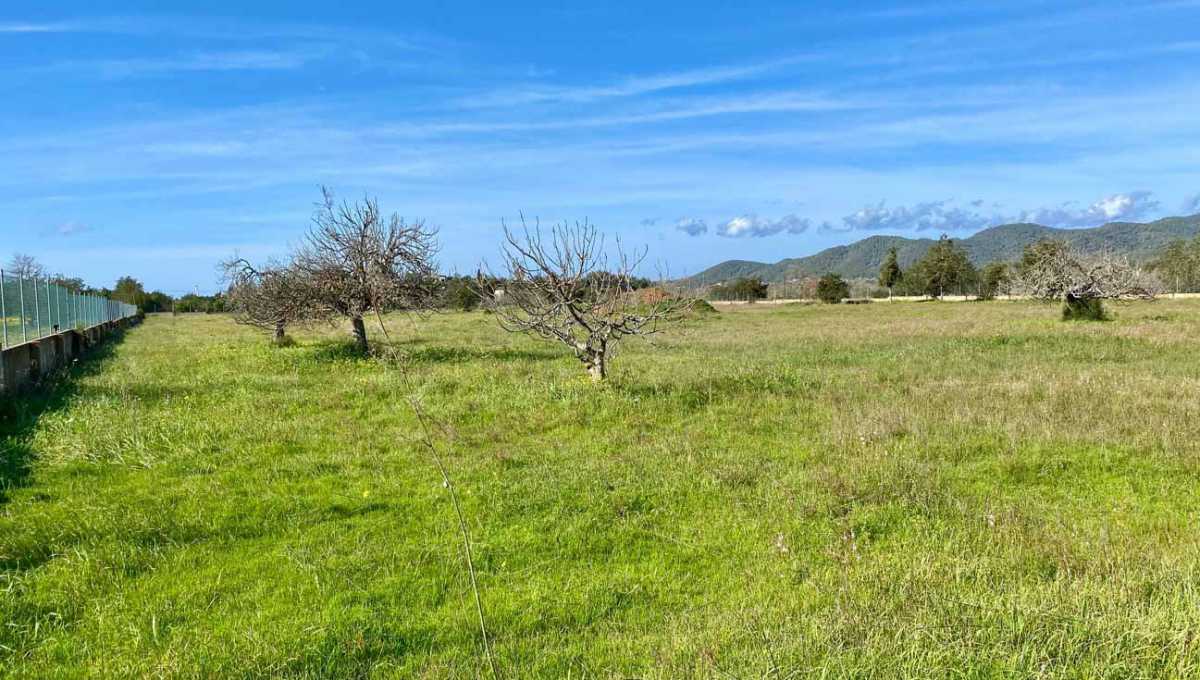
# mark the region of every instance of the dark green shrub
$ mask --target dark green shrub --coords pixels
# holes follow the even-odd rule
[[[1101,299],[1095,298],[1081,298],[1068,296],[1063,307],[1062,320],[1067,321],[1104,321],[1108,318]]]
[[[817,297],[823,302],[831,304],[837,304],[849,297],[850,293],[849,285],[839,274],[829,273],[824,276],[818,281],[817,288]]]
[[[742,277],[729,282],[725,282],[712,286],[709,291],[709,297],[714,300],[737,301],[753,301],[766,298],[768,286],[765,282],[758,279]]]
[[[443,302],[444,307],[461,311],[472,311],[478,308],[481,303],[481,299],[471,280],[465,277],[455,277],[446,281]]]

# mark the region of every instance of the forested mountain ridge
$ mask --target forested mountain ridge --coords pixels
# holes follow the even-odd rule
[[[1062,239],[1084,252],[1114,251],[1139,261],[1150,260],[1173,241],[1192,238],[1200,234],[1200,214],[1186,217],[1170,217],[1147,223],[1115,222],[1089,229],[1063,229],[1028,223],[1017,223],[994,226],[957,241],[967,252],[973,264],[980,266],[989,262],[1018,260],[1025,246],[1044,238]],[[743,260],[731,260],[718,264],[683,280],[690,285],[706,285],[741,277],[759,278],[769,283],[833,272],[849,278],[874,278],[889,248],[896,247],[902,269],[911,266],[936,242],[936,238],[913,238],[876,235],[847,245],[833,247],[805,257],[785,259],[772,264]]]

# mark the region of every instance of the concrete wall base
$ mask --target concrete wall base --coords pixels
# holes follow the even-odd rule
[[[84,358],[88,350],[96,346],[113,333],[140,323],[142,318],[138,316],[90,327],[81,331],[67,330],[33,341],[7,348],[0,352],[0,394],[11,394],[24,387],[35,384],[43,378],[59,370],[70,366],[74,360]]]

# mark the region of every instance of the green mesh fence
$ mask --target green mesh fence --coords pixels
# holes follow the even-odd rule
[[[0,271],[0,346],[9,347],[71,329],[82,329],[136,315],[136,306],[98,296],[79,294],[40,278],[27,278],[11,275]]]

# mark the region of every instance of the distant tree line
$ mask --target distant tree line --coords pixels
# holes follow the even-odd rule
[[[133,305],[142,313],[170,312],[174,307],[175,311],[201,311],[210,312],[223,311],[224,307],[220,300],[221,295],[213,296],[187,295],[180,300],[190,300],[187,309],[182,309],[173,297],[161,291],[147,291],[142,282],[131,276],[121,276],[111,287],[95,287],[87,284],[80,277],[72,277],[59,273],[52,274],[32,256],[18,253],[13,256],[4,270],[7,275],[31,280],[36,279],[65,289],[75,294],[94,295]]]
[[[991,300],[1001,295],[1017,293],[1035,298],[1062,300],[1065,306],[1064,318],[1103,318],[1102,300],[1151,297],[1162,282],[1173,289],[1185,292],[1200,290],[1200,238],[1173,243],[1151,266],[1157,281],[1124,258],[1109,254],[1089,255],[1074,253],[1064,241],[1045,240],[1030,244],[1017,262],[993,262],[976,269],[966,251],[947,235],[943,235],[918,261],[903,270],[894,247],[885,255],[875,282],[879,287],[869,292],[872,297],[921,296],[936,299],[949,295],[970,297],[980,300]],[[827,303],[838,303],[851,297],[852,284],[833,272],[823,276],[781,285],[803,298],[818,299]],[[707,296],[714,300],[756,300],[768,297],[769,285],[759,279],[742,278],[711,286]]]
[[[1162,254],[1152,263],[1152,268],[1164,285],[1170,290],[1183,293],[1200,292],[1200,235],[1188,241],[1180,240],[1170,243]]]
[[[710,287],[707,295],[709,299],[717,301],[743,301],[750,302],[767,298],[768,284],[759,279],[743,277],[727,282],[719,283]]]

